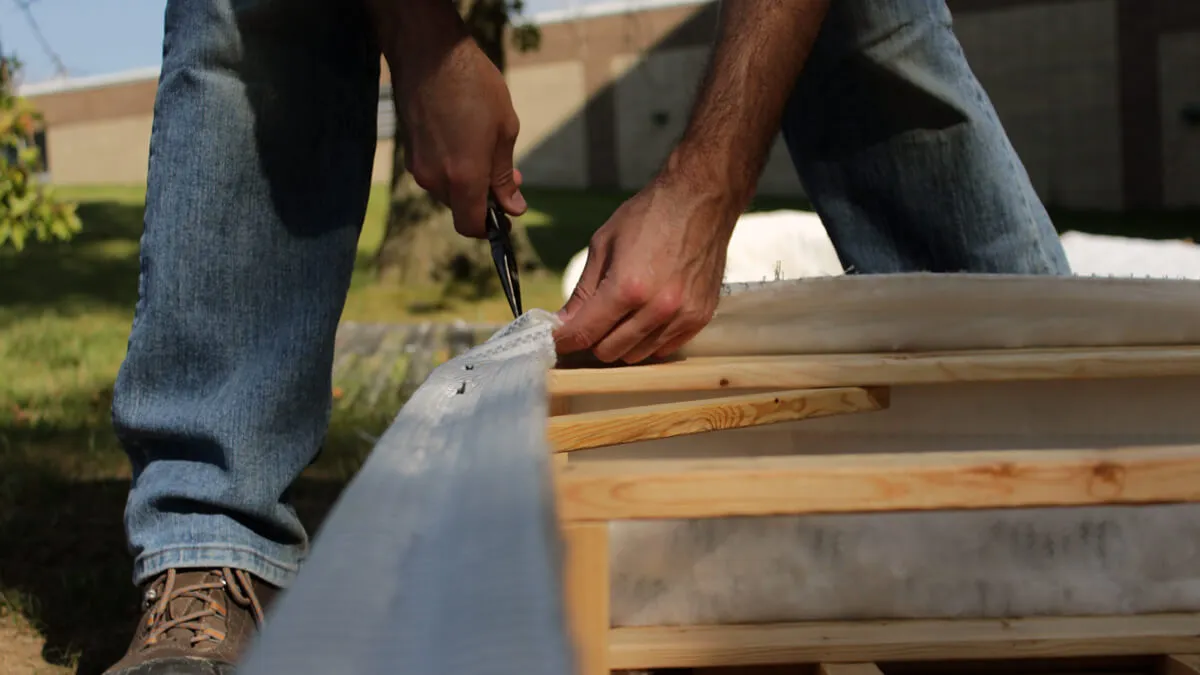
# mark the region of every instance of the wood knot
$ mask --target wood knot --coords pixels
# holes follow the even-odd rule
[[[1005,462],[998,463],[979,467],[973,471],[988,478],[1012,478],[1018,475],[1017,467],[1011,463]]]
[[[1088,483],[1088,491],[1090,495],[1111,498],[1120,496],[1124,489],[1127,470],[1123,466],[1109,462],[1099,462],[1092,467]]]
[[[729,386],[730,382],[727,378],[721,378],[719,381],[719,386],[721,387],[725,387]]]

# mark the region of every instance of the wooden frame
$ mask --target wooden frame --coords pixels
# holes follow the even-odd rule
[[[1200,674],[1200,614],[989,620],[836,622],[675,627],[611,628],[609,614],[608,520],[651,518],[696,518],[844,512],[1200,502],[1200,443],[1136,447],[895,454],[804,456],[568,462],[567,455],[579,450],[652,439],[887,409],[892,386],[935,383],[1200,376],[1200,347],[1045,349],[945,353],[709,358],[625,368],[557,370],[550,373],[551,418],[547,430],[554,451],[560,516],[567,545],[567,600],[582,675],[601,675],[616,669],[689,668],[810,663],[831,674],[880,673],[876,663],[991,659],[1141,656],[1158,658],[1158,672]],[[649,391],[680,393],[682,401],[637,408],[571,413],[574,397]],[[734,393],[766,388],[767,392]]]

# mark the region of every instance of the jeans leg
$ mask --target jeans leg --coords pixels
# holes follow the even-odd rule
[[[972,72],[952,28],[951,16],[944,0],[835,0],[786,108],[782,130],[794,164],[842,260],[851,273],[883,273],[911,271],[1040,274],[1069,274],[1069,267],[1056,232],[986,93]]]
[[[328,0],[169,0],[166,7],[163,63],[154,110],[138,300],[127,352],[114,391],[113,421],[134,469],[125,522],[137,584],[170,567],[227,566],[244,569],[271,583],[286,586],[306,552],[309,538],[286,499],[288,488],[315,455],[329,424],[333,339],[348,288],[368,195],[374,153],[380,55],[360,4]]]

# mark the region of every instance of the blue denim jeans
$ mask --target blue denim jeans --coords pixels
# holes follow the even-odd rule
[[[138,305],[114,396],[113,421],[134,469],[125,520],[138,583],[170,567],[229,566],[246,570],[273,584],[288,585],[307,552],[308,536],[287,500],[288,488],[316,455],[328,425],[334,334],[347,293],[372,173],[380,54],[360,4],[321,0],[168,0],[163,61],[152,130]],[[787,109],[782,129],[800,174],[845,263],[858,272],[931,271],[1066,273],[1068,266],[1049,220],[957,42],[943,0],[837,0]]]
[[[854,273],[927,272],[985,272],[1035,274],[1068,274],[1068,264],[1055,230],[985,91],[971,70],[952,28],[951,14],[944,0],[831,0],[828,15],[785,111],[781,129],[794,164],[844,266]]]

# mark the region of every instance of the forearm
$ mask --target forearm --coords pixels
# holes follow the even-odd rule
[[[664,166],[662,180],[687,182],[704,191],[722,190],[739,213],[749,202],[780,124],[784,105],[808,57],[831,0],[723,0],[721,4],[718,35],[684,135]]]
[[[379,43],[390,68],[397,97],[403,97],[413,88],[420,85],[421,74],[429,72],[455,48],[471,38],[452,0],[366,0],[368,10],[372,17]]]

